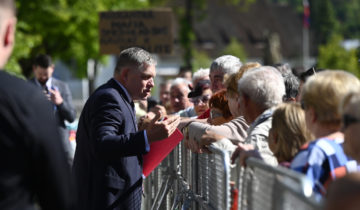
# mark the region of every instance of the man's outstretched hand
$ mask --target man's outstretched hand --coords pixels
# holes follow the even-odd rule
[[[157,141],[162,140],[169,137],[176,129],[178,125],[180,122],[180,116],[176,115],[167,116],[167,119],[160,121],[162,117],[160,112],[157,112],[156,115],[151,121],[146,130],[148,139],[150,143],[153,142]]]

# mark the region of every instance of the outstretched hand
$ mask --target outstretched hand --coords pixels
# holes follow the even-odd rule
[[[260,154],[252,145],[248,144],[243,144],[239,143],[237,148],[234,152],[231,158],[232,163],[233,165],[238,157],[239,159],[239,164],[242,166],[246,166],[246,160],[250,157],[259,158],[257,159],[262,159]]]
[[[167,116],[167,119],[163,120],[161,120],[162,117],[160,112],[157,112],[156,115],[151,121],[146,130],[148,139],[150,143],[153,142],[162,140],[169,137],[176,129],[178,125],[180,122],[180,116],[176,115]]]
[[[205,134],[202,135],[200,140],[199,143],[199,147],[205,152],[210,153],[210,152],[207,147],[211,144],[220,140],[224,138],[223,136],[210,131],[206,131]]]

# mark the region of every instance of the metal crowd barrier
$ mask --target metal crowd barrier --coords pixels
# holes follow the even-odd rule
[[[262,210],[266,209],[271,210],[280,210],[303,209],[310,210],[321,209],[321,204],[315,200],[312,194],[312,187],[306,176],[286,168],[280,166],[276,167],[273,167],[260,160],[253,158],[249,158],[246,162],[247,168],[237,167],[238,172],[237,189],[239,189],[238,206],[239,210],[245,209],[254,210]]]
[[[282,167],[272,167],[259,160],[251,158],[247,159],[247,168],[237,167],[230,169],[230,158],[228,152],[214,147],[209,147],[212,154],[195,154],[184,148],[182,141],[144,181],[144,190],[143,209],[148,210],[193,209],[197,210],[208,209],[230,210],[228,209],[251,210],[262,210],[315,209],[321,208],[321,205],[311,197],[312,189],[304,175],[298,173]],[[235,181],[235,189],[238,189],[237,200],[231,193],[230,180]],[[230,170],[235,170],[235,173],[230,173]],[[229,174],[235,174],[233,178]]]

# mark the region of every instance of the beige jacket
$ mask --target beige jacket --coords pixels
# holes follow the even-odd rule
[[[221,149],[225,149],[233,152],[236,148],[236,143],[244,143],[247,136],[247,130],[249,126],[246,123],[244,118],[241,116],[230,121],[230,122],[215,126],[216,125],[211,125],[197,122],[193,122],[188,126],[189,138],[194,140],[199,141],[201,137],[206,131],[210,131],[223,136],[227,138],[212,144],[217,147]]]
[[[272,114],[274,110],[275,109],[271,108],[267,110],[266,110],[253,122],[248,130],[248,135],[245,141],[245,144],[249,144],[253,145],[256,150],[258,150],[263,160],[267,163],[274,166],[278,165],[277,159],[275,157],[271,151],[269,147],[268,140],[269,131],[272,125]]]

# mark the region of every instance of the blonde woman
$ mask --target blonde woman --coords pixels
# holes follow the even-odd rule
[[[291,103],[285,103],[278,106],[274,112],[272,122],[272,127],[269,132],[269,146],[274,155],[277,159],[280,165],[287,167],[289,167],[291,161],[298,152],[301,146],[313,139],[312,136],[306,127],[305,118],[304,112],[299,104]]]
[[[301,95],[301,102],[302,106],[305,111],[305,117],[307,126],[316,139],[304,147],[301,148],[300,152],[296,155],[291,164],[291,169],[305,174],[312,183],[314,191],[325,194],[327,187],[332,180],[343,176],[350,171],[357,170],[355,161],[349,159],[344,153],[342,145],[344,138],[343,134],[340,132],[341,128],[341,117],[339,111],[340,103],[345,95],[360,88],[360,82],[355,76],[347,72],[339,70],[325,70],[309,78],[304,85]]]

